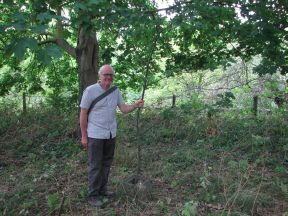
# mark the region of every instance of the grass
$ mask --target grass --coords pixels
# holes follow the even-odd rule
[[[118,131],[116,153],[110,177],[110,187],[116,191],[124,179],[136,173],[137,167],[137,141],[142,145],[142,175],[152,181],[153,193],[149,200],[139,199],[120,194],[111,200],[105,200],[107,206],[101,210],[94,209],[87,204],[85,199],[87,192],[87,152],[81,148],[75,134],[77,123],[77,112],[64,113],[44,108],[40,110],[32,110],[25,114],[4,110],[0,114],[0,215],[187,215],[287,215],[288,203],[288,133],[287,114],[253,117],[245,115],[236,115],[232,113],[220,113],[213,117],[218,133],[214,136],[207,136],[207,119],[205,113],[179,109],[168,109],[156,111],[143,110],[140,123],[140,140],[136,136],[136,122],[134,114],[118,116]]]

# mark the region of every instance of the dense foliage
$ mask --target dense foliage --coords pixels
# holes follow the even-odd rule
[[[149,84],[154,84],[159,73],[170,75],[179,72],[194,72],[200,69],[214,69],[220,65],[226,65],[236,57],[240,57],[246,61],[257,55],[262,55],[262,61],[254,70],[260,74],[273,73],[279,71],[283,74],[287,73],[287,1],[241,1],[237,0],[221,1],[174,1],[173,5],[166,8],[158,8],[150,1],[99,1],[95,0],[77,1],[4,1],[0,8],[2,14],[0,23],[1,41],[1,66],[10,68],[1,73],[1,95],[7,94],[13,86],[24,91],[41,91],[47,79],[39,79],[51,70],[48,65],[53,64],[57,65],[62,64],[71,72],[67,75],[59,68],[59,80],[69,75],[71,80],[79,79],[78,84],[74,81],[73,85],[80,85],[80,96],[84,87],[97,80],[97,67],[104,63],[110,63],[115,67],[119,77],[117,84],[124,89],[129,86],[136,90],[142,88],[145,71],[149,71]],[[86,43],[93,47],[93,55],[82,55]],[[158,11],[165,11],[167,18],[159,15]],[[52,76],[47,76],[50,82],[54,82]],[[24,66],[22,62],[24,58],[28,65]],[[65,57],[62,50],[70,55]],[[41,68],[48,68],[48,70],[37,70]],[[22,81],[28,84],[21,85]]]

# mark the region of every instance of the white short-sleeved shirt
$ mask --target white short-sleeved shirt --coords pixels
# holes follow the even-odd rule
[[[116,137],[117,124],[116,121],[116,108],[124,103],[122,96],[118,88],[117,89],[101,100],[97,102],[90,112],[88,118],[88,127],[87,129],[88,137],[92,138],[103,139],[109,139],[111,132],[112,138]],[[81,108],[88,109],[95,98],[106,91],[102,88],[99,83],[92,85],[87,87],[83,93],[82,99],[80,105]]]

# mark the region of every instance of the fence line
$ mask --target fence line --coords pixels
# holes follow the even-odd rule
[[[151,103],[147,102],[145,106],[145,107],[154,109],[158,109],[170,107],[175,108],[177,105],[177,103],[191,100],[191,97],[188,96],[183,94],[175,95],[177,94],[171,94],[171,96],[160,97],[156,98],[156,101]],[[23,92],[22,97],[22,102],[19,95],[9,95],[5,97],[9,100],[19,101],[18,102],[19,105],[22,109],[23,113],[26,113],[28,108],[33,108],[41,106],[45,101],[48,97],[46,96],[29,95]],[[270,112],[271,110],[261,103],[261,97],[263,100],[264,96],[260,95],[255,95],[247,93],[247,96],[252,99],[249,101],[251,101],[250,105],[252,113],[256,116],[259,111],[264,112]],[[268,97],[272,103],[272,100],[275,104],[275,107],[277,107],[275,102],[274,102],[274,98]],[[241,106],[236,110],[242,110]],[[235,110],[235,108],[231,109],[230,107],[230,110]],[[247,104],[243,106],[247,106]]]

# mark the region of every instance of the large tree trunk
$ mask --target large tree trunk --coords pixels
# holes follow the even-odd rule
[[[83,92],[87,86],[88,86],[97,82],[98,78],[98,74],[99,54],[99,46],[96,35],[96,32],[92,32],[86,33],[82,27],[79,31],[79,32],[76,51],[76,57],[78,65],[79,81],[79,99],[81,99]]]

